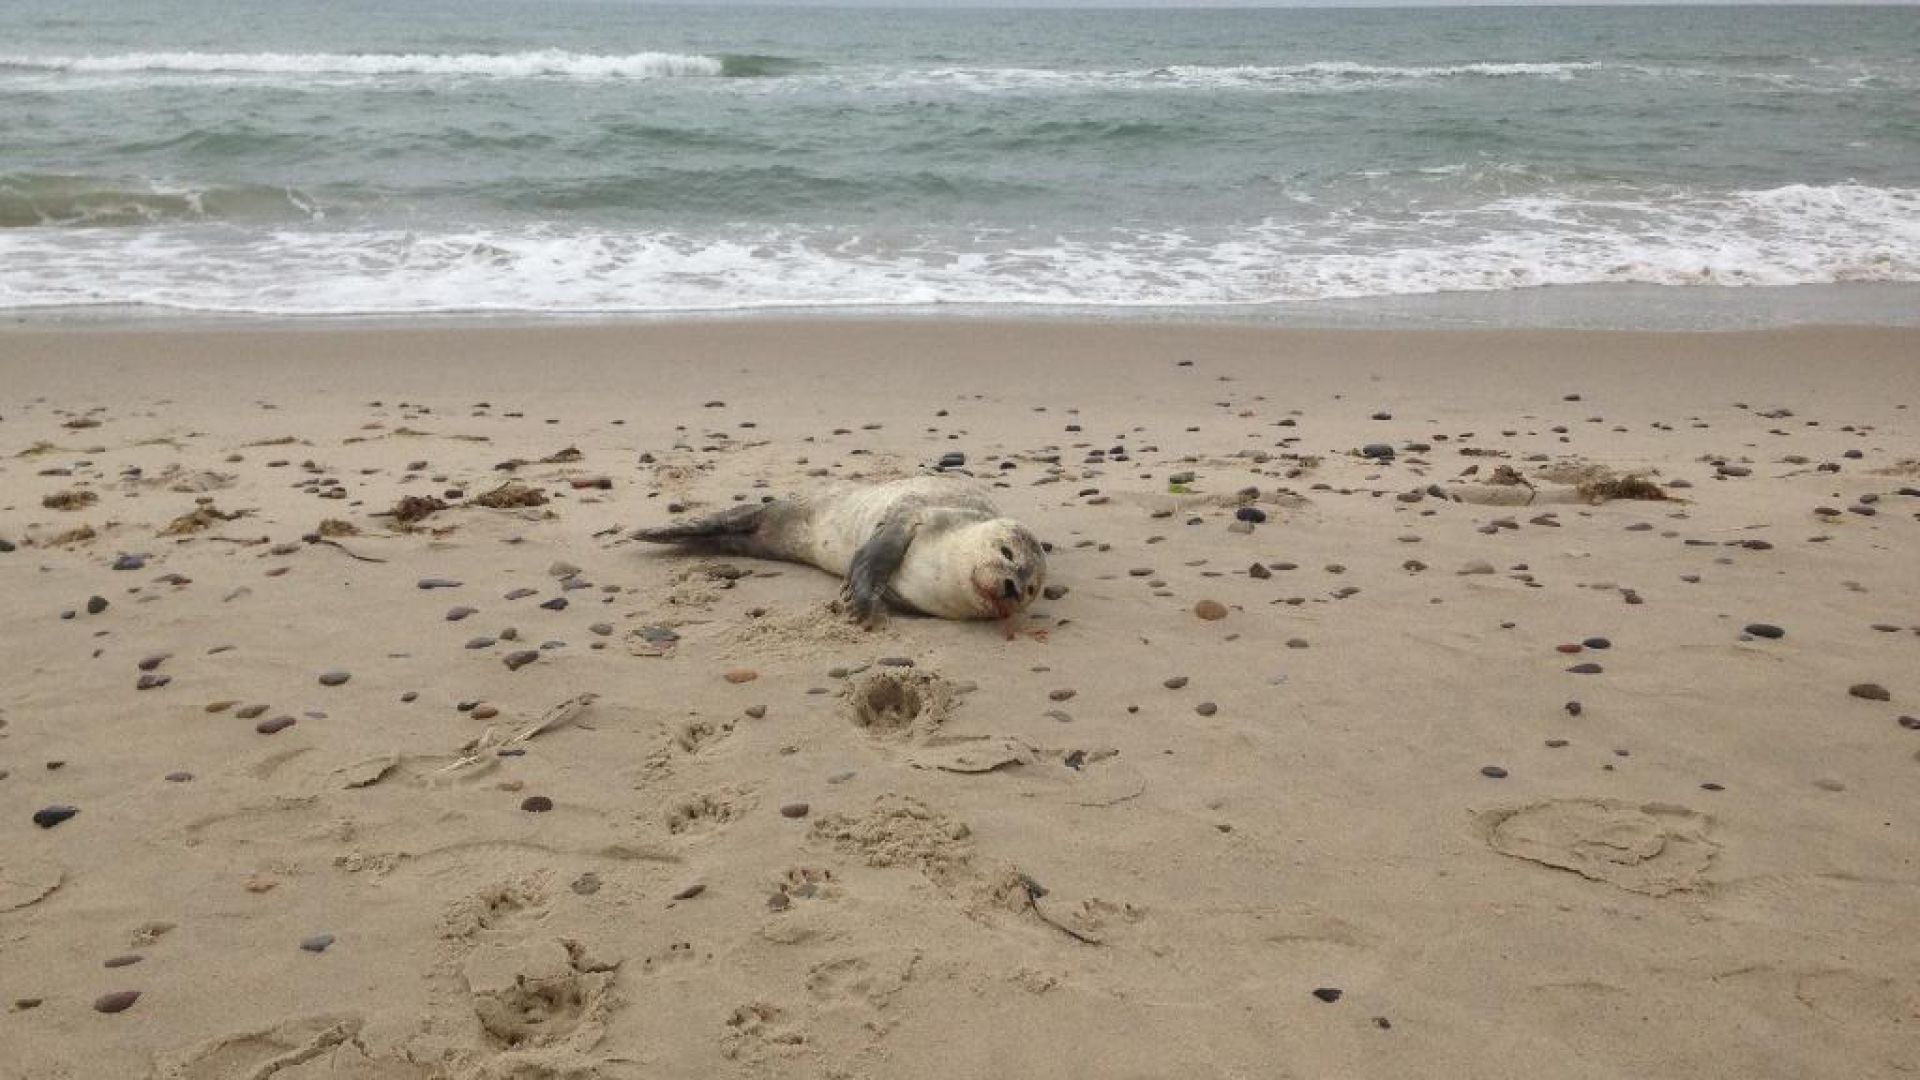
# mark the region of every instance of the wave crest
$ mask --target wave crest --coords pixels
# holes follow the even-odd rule
[[[718,77],[730,74],[759,74],[780,58],[738,57],[735,72],[727,71],[729,57],[653,52],[614,55],[584,54],[559,49],[497,54],[274,53],[147,52],[105,55],[0,55],[0,69],[79,74],[120,74],[137,73],[384,76],[411,75],[516,78],[636,79],[674,77]]]

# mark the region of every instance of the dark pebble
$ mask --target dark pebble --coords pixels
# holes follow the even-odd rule
[[[1701,789],[1711,792],[1719,792],[1725,790],[1723,785],[1713,782],[1707,782],[1700,785]]]
[[[696,883],[687,886],[672,895],[673,900],[687,900],[699,896],[705,891],[706,887],[703,883]]]
[[[177,771],[166,774],[164,778],[166,781],[174,783],[184,783],[192,781],[193,777],[193,773],[182,771]]]
[[[439,578],[422,578],[417,582],[417,587],[422,590],[426,590],[461,587],[462,583],[451,579]]]
[[[554,611],[560,611],[565,609],[568,605],[568,600],[564,597],[555,597],[546,601],[539,605],[543,609]]]
[[[275,734],[292,726],[297,722],[294,717],[285,715],[261,721],[256,725],[255,730],[259,733],[268,735]]]
[[[76,807],[64,805],[53,805],[41,809],[32,814],[32,819],[35,824],[44,829],[50,829],[74,817],[79,812]]]
[[[1507,770],[1499,766],[1490,765],[1481,768],[1480,772],[1484,776],[1495,779],[1504,779],[1509,775]]]
[[[495,638],[483,636],[468,639],[464,647],[469,650],[475,650],[489,648],[497,643]]]
[[[1328,987],[1321,987],[1312,991],[1313,996],[1325,1003],[1334,1003],[1340,1000],[1344,992],[1338,988]]]
[[[161,675],[152,673],[144,673],[139,678],[136,684],[136,690],[145,690],[163,687],[169,684],[171,680],[170,676]]]
[[[1920,731],[1920,717],[1908,715],[1903,715],[1897,718],[1898,725],[1906,729]]]
[[[890,657],[880,657],[876,662],[879,666],[908,668],[915,666],[915,662],[912,658],[904,657]]]
[[[459,621],[477,613],[477,609],[466,606],[456,606],[448,611],[445,617],[447,621]]]
[[[1569,673],[1584,674],[1597,674],[1602,672],[1603,668],[1598,663],[1584,663],[1582,664],[1574,665],[1566,669]]]
[[[299,946],[302,950],[314,953],[320,953],[326,951],[336,940],[334,935],[330,933],[320,933],[304,938],[300,941]]]
[[[112,569],[118,571],[135,571],[144,569],[146,562],[144,556],[134,555],[120,555],[112,565]]]
[[[525,598],[538,594],[535,588],[517,588],[504,595],[504,598],[508,600],[516,600]]]
[[[1235,511],[1236,520],[1255,524],[1264,523],[1267,519],[1267,514],[1257,507],[1249,506],[1242,506]]]
[[[131,1007],[140,998],[140,992],[128,990],[109,993],[97,998],[93,1003],[93,1007],[96,1011],[109,1014],[122,1012]]]
[[[332,670],[319,675],[319,681],[321,685],[332,687],[342,685],[351,679],[350,673],[342,670]]]
[[[96,595],[90,597],[86,603],[86,611],[91,615],[100,614],[108,608],[109,602],[104,598]]]
[[[1254,563],[1249,568],[1248,572],[1251,577],[1258,579],[1266,579],[1271,578],[1272,573],[1264,564],[1258,563]]]
[[[111,969],[125,967],[140,963],[145,958],[138,954],[123,954],[104,961],[103,967]]]
[[[1855,697],[1867,700],[1886,702],[1890,700],[1890,694],[1888,690],[1879,684],[1869,683],[1855,684],[1849,688],[1849,694]]]
[[[139,661],[137,665],[138,671],[149,672],[155,670],[172,655],[163,653],[148,656]]]
[[[810,811],[810,805],[802,801],[781,806],[779,812],[783,817],[794,819],[806,817]]]
[[[1183,675],[1168,678],[1163,682],[1163,686],[1168,689],[1178,690],[1188,685],[1189,681],[1189,677]]]
[[[264,714],[268,710],[268,705],[255,703],[244,706],[234,712],[236,717],[242,719],[254,719]]]
[[[522,667],[532,663],[539,658],[539,653],[534,650],[521,650],[509,654],[503,658],[503,663],[511,670],[516,671]]]
[[[1605,650],[1611,648],[1611,643],[1609,639],[1602,637],[1590,637],[1580,642],[1585,648],[1596,650]]]
[[[1761,638],[1778,639],[1784,637],[1784,630],[1776,625],[1755,623],[1747,625],[1744,629],[1746,634]]]
[[[1210,701],[1198,703],[1195,707],[1195,712],[1199,715],[1205,717],[1210,717],[1216,714],[1218,710],[1217,704]]]
[[[530,796],[521,803],[521,810],[533,813],[542,813],[552,810],[554,806],[553,800],[545,796]]]

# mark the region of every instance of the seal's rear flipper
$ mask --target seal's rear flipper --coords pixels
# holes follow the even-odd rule
[[[749,543],[765,521],[769,511],[775,504],[764,503],[737,507],[699,520],[664,527],[637,530],[631,538],[651,543],[670,544],[696,550],[733,553],[746,553]]]

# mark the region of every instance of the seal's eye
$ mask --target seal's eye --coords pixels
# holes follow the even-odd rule
[[[1015,557],[1009,546],[1002,545],[999,550],[1003,558],[1011,562]]]

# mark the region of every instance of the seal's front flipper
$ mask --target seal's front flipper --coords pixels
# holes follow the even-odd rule
[[[665,527],[639,530],[632,534],[633,539],[653,543],[677,545],[697,550],[734,553],[747,553],[747,542],[757,533],[774,504],[763,503],[735,507],[699,520]]]
[[[889,518],[856,552],[850,565],[842,595],[850,620],[870,630],[883,623],[893,576],[903,563],[915,532],[914,523],[904,518]]]

